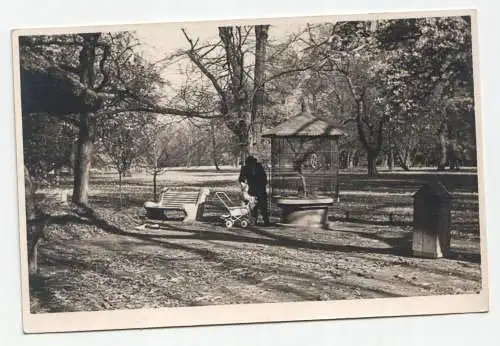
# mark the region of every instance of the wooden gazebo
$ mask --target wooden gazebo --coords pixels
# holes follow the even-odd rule
[[[282,210],[282,223],[301,225],[325,225],[329,205],[339,198],[339,150],[338,139],[345,134],[333,121],[314,116],[307,107],[303,107],[302,112],[273,128],[264,132],[263,137],[271,138],[271,172],[270,177],[271,201],[279,206]]]

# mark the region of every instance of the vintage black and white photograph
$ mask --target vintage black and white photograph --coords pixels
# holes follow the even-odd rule
[[[487,311],[488,299],[482,203],[480,115],[478,105],[475,11],[442,12],[423,15],[312,17],[230,22],[132,24],[125,26],[16,30],[13,35],[17,127],[21,254],[25,319],[59,316],[58,326],[43,326],[43,331],[64,330],[63,323],[75,313],[132,312],[161,310],[171,321],[179,310],[184,315],[179,325],[190,325],[185,313],[203,314],[205,323],[257,322],[269,312],[269,320],[302,319],[290,304],[280,313],[280,303],[308,303],[308,312],[323,308],[320,318],[334,318],[339,300],[352,316],[378,315],[397,310],[397,315]],[[106,328],[86,313],[86,328],[73,321],[68,330]],[[232,316],[217,317],[221,308],[230,306]],[[461,311],[459,298],[474,299]],[[400,300],[434,298],[427,311],[424,300]],[[245,306],[261,312],[245,315]],[[124,323],[123,328],[145,325]]]

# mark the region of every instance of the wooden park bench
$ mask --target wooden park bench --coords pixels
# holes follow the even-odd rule
[[[36,194],[40,199],[47,203],[54,204],[59,204],[66,205],[70,202],[72,192],[71,189],[67,189],[55,188],[57,189],[53,189],[37,192]]]
[[[171,219],[182,219],[182,222],[199,220],[202,215],[205,201],[209,193],[209,188],[202,188],[199,190],[177,190],[163,189],[158,203],[149,201],[144,204],[148,219],[158,220]],[[172,216],[180,212],[182,216]]]

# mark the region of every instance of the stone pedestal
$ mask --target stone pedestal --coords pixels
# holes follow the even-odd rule
[[[333,198],[304,199],[294,198],[280,198],[276,200],[276,204],[282,209],[281,220],[281,224],[286,226],[305,227],[326,227],[328,219],[328,211],[333,202]]]

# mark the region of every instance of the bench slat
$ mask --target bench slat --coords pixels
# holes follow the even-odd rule
[[[199,198],[195,197],[185,197],[171,196],[165,197],[165,196],[161,199],[164,200],[173,200],[177,199],[184,200],[196,200]]]
[[[159,204],[166,207],[171,206],[178,206],[182,207],[183,204],[197,204],[199,197],[199,192],[197,191],[166,191],[161,196]]]
[[[173,200],[173,201],[177,200],[186,201],[197,201],[198,198],[163,198],[160,200]]]
[[[183,199],[188,199],[192,200],[193,199],[195,200],[199,197],[197,196],[163,196],[162,200],[163,199],[174,199],[178,198]]]
[[[155,210],[162,209],[166,211],[169,210],[176,210],[183,211],[187,215],[182,221],[191,221],[196,220],[203,209],[204,203],[209,192],[208,188],[202,188],[198,191],[166,190],[160,194],[160,198],[157,203],[147,202],[145,203],[151,203],[149,206],[145,205],[145,209]]]
[[[163,199],[171,199],[175,198],[188,199],[197,199],[198,196],[163,196]]]

